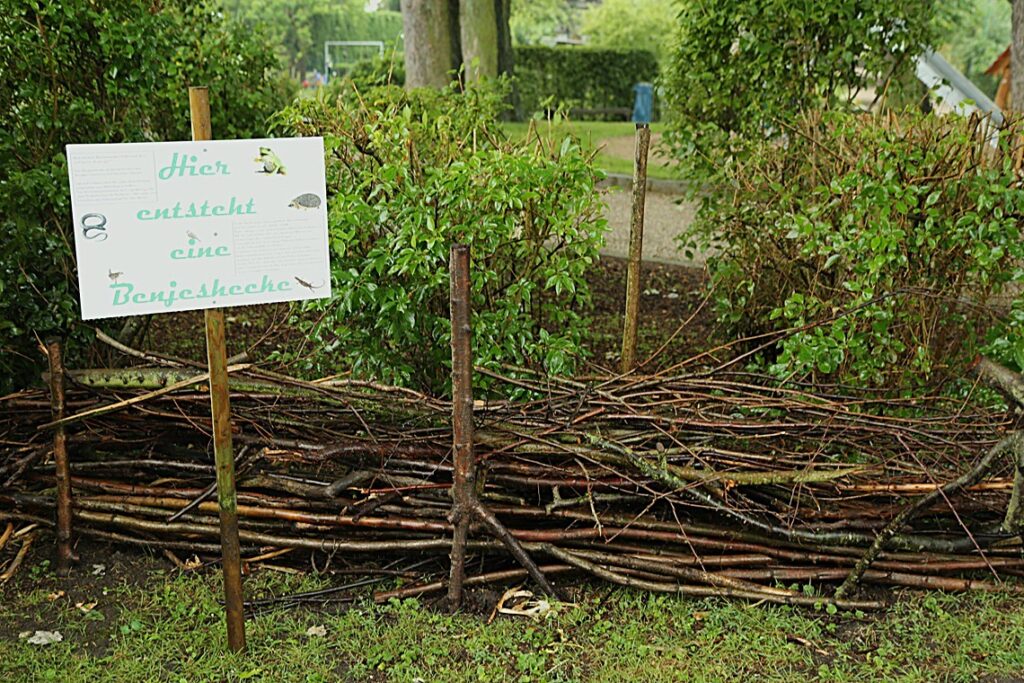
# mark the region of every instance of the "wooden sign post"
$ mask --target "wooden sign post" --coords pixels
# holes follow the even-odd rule
[[[647,176],[647,165],[650,136],[650,125],[638,123],[636,127],[636,138],[634,172],[632,194],[632,211],[627,269],[626,297],[621,358],[621,371],[624,375],[635,368],[639,317],[640,283]]]
[[[54,453],[57,512],[57,569],[60,576],[65,576],[70,572],[73,561],[77,559],[72,549],[72,500],[70,467],[66,443],[66,433],[63,424],[58,424],[54,431]],[[50,394],[53,419],[60,422],[65,416],[64,371],[60,339],[52,338],[45,341],[48,359]]]
[[[223,311],[219,308],[209,308],[204,311],[209,373],[217,490],[219,510],[223,576],[229,647],[236,652],[245,649],[245,637],[239,536],[227,369],[226,343]],[[212,131],[208,87],[189,87],[189,97],[192,137],[194,141],[212,140]]]

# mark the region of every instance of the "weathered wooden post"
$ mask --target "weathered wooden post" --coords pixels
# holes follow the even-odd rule
[[[627,270],[626,296],[621,361],[621,372],[625,374],[634,368],[636,360],[639,314],[640,283],[647,173],[647,165],[650,136],[649,124],[644,123],[636,123],[636,137],[632,200],[632,210]]]
[[[66,433],[63,424],[58,424],[54,431],[53,443],[55,465],[57,533],[57,570],[60,575],[67,575],[70,571],[72,562],[76,559],[71,546],[72,512],[71,480],[66,442]],[[65,416],[64,371],[60,340],[56,338],[46,339],[46,346],[49,368],[49,382],[51,405],[53,420],[62,420]]]
[[[223,575],[229,647],[236,652],[245,649],[242,583],[233,451],[232,444],[225,333],[223,311],[219,308],[208,308],[204,310],[209,373],[217,488],[219,509]],[[192,134],[193,141],[213,140],[210,117],[209,92],[207,87],[189,87],[189,96]]]
[[[453,502],[451,521],[454,527],[448,597],[450,609],[455,610],[461,605],[464,575],[465,548],[469,525],[473,514],[475,471],[473,460],[473,408],[470,309],[470,251],[467,245],[453,243],[450,253],[450,295],[452,374],[452,414],[454,470],[453,477]]]

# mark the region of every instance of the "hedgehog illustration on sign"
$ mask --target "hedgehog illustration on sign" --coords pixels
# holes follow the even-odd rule
[[[259,156],[255,158],[255,161],[261,164],[261,168],[255,172],[270,175],[279,174],[284,176],[287,170],[278,156],[270,147],[259,147]]]
[[[292,200],[289,206],[293,208],[304,209],[316,209],[320,207],[321,203],[321,199],[318,195],[310,193],[304,193]]]

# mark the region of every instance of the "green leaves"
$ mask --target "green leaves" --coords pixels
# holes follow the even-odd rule
[[[300,368],[317,375],[343,371],[439,393],[447,390],[450,371],[450,343],[448,262],[450,245],[458,240],[471,246],[474,363],[499,370],[503,364],[543,367],[553,373],[571,372],[582,352],[580,343],[588,329],[583,314],[590,296],[582,273],[597,255],[604,228],[596,182],[598,174],[573,138],[553,150],[540,141],[506,141],[497,120],[504,102],[504,90],[491,88],[438,92],[379,88],[330,100],[299,100],[276,118],[284,130],[306,135],[319,134],[331,141],[327,155],[329,222],[336,306],[322,301],[306,305],[323,315],[304,316],[307,333],[319,345],[336,345],[337,351],[301,359]],[[486,377],[477,374],[478,384],[486,386]]]
[[[716,292],[727,293],[716,300],[720,320],[738,335],[786,331],[764,365],[775,374],[897,389],[962,375],[966,364],[980,352],[992,353],[1004,362],[1024,369],[1024,308],[1018,293],[1024,278],[1024,251],[1019,228],[1024,195],[1013,170],[1011,141],[1020,135],[1021,121],[1010,122],[991,161],[977,164],[980,148],[993,155],[970,121],[908,113],[881,119],[834,112],[826,115],[807,114],[792,123],[788,142],[761,141],[744,161],[729,168],[724,189],[706,196],[693,231],[682,240],[718,250],[711,273]],[[1014,309],[1002,321],[994,317],[991,302],[1012,294]]]
[[[666,137],[685,174],[700,182],[717,180],[719,172],[734,158],[741,158],[764,138],[782,138],[797,113],[809,107],[850,109],[859,90],[885,81],[888,95],[898,89],[901,76],[911,73],[913,59],[933,38],[939,3],[928,0],[831,0],[825,3],[802,0],[682,0],[678,3],[677,42],[663,77],[666,119],[671,123]]]

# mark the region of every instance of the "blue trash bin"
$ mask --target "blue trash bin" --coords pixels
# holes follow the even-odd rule
[[[632,116],[633,123],[649,124],[652,120],[653,108],[653,84],[645,82],[641,82],[634,85],[635,99]]]

